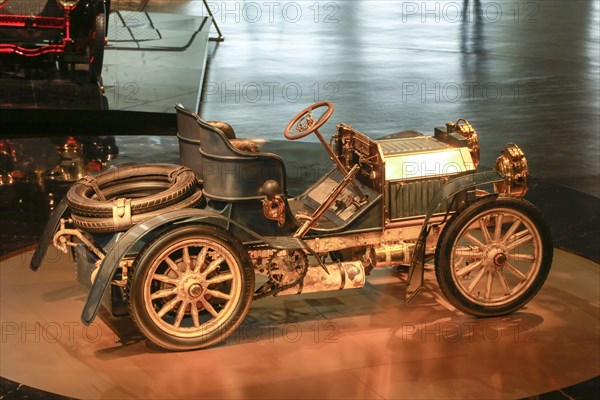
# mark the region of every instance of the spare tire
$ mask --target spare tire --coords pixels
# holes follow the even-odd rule
[[[161,182],[168,183],[165,190],[161,190],[149,196],[133,199],[131,203],[131,214],[140,214],[166,207],[179,201],[182,197],[186,197],[193,193],[197,183],[194,172],[190,168],[169,164],[135,164],[110,169],[93,177],[85,177],[73,185],[67,194],[67,201],[72,211],[80,215],[86,215],[94,217],[109,217],[113,215],[113,198],[127,197],[131,193],[135,192],[139,186],[151,182]]]
[[[85,177],[71,187],[67,194],[67,201],[71,210],[74,223],[80,229],[92,232],[114,232],[126,230],[132,226],[160,212],[196,206],[200,202],[202,195],[194,172],[190,168],[169,164],[133,164],[110,169],[94,177]]]
[[[71,217],[75,226],[84,231],[92,233],[100,233],[117,232],[127,230],[132,226],[142,222],[147,219],[163,212],[192,207],[199,203],[202,197],[202,191],[198,190],[197,192],[183,201],[174,205],[158,210],[143,214],[132,215],[129,223],[121,225],[115,223],[115,219],[111,217],[107,218],[96,218],[85,216],[80,216],[76,214],[72,214]]]

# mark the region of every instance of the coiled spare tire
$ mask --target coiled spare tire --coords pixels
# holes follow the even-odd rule
[[[202,194],[194,173],[190,168],[169,164],[136,164],[110,169],[94,177],[85,177],[71,187],[67,194],[67,199],[75,226],[83,230],[98,233],[123,231],[140,222],[161,212],[191,207],[201,202]]]

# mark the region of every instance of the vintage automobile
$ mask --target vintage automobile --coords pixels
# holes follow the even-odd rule
[[[12,54],[22,57],[41,57],[47,55],[54,55],[63,67],[76,64],[88,64],[90,77],[94,81],[98,81],[101,75],[110,6],[110,0],[0,0],[0,54]]]
[[[527,191],[528,173],[526,157],[517,145],[510,143],[503,149],[494,170],[476,172],[479,161],[479,144],[476,132],[464,118],[435,129],[433,137],[413,131],[401,132],[376,141],[346,124],[339,125],[329,144],[318,130],[333,114],[333,104],[322,101],[303,110],[288,124],[283,135],[293,141],[314,133],[330,156],[334,167],[300,196],[289,197],[284,163],[277,155],[257,152],[236,139],[234,130],[224,122],[207,122],[178,104],[177,108],[181,166],[162,164],[121,166],[77,182],[58,206],[47,225],[30,265],[36,271],[40,266],[49,243],[66,252],[71,248],[77,261],[78,278],[91,287],[81,318],[86,325],[93,321],[102,303],[115,315],[129,314],[143,335],[154,344],[169,350],[187,350],[207,347],[226,339],[242,322],[253,300],[260,298],[363,287],[372,268],[408,265],[407,300],[423,288],[425,261],[433,260],[441,292],[458,310],[480,317],[505,315],[521,308],[540,290],[550,270],[554,248],[548,226],[534,206],[522,198]]]

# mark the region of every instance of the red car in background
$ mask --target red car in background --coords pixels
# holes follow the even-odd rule
[[[110,6],[110,0],[0,0],[0,56],[13,54],[19,57],[43,57],[54,56],[62,67],[71,68],[76,64],[88,64],[91,79],[95,81],[99,80],[101,75]]]

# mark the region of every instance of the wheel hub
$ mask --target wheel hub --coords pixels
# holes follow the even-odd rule
[[[180,286],[180,290],[183,295],[192,299],[196,299],[200,297],[204,294],[206,289],[203,280],[196,276],[190,276],[182,281]]]
[[[204,291],[204,288],[199,284],[195,283],[189,287],[188,292],[190,296],[196,298],[200,296]]]
[[[494,261],[495,265],[499,266],[503,266],[507,259],[506,255],[503,253],[499,253],[494,257]]]
[[[497,270],[501,269],[507,261],[507,250],[501,244],[497,243],[492,243],[486,247],[483,253],[485,265],[489,268]]]

